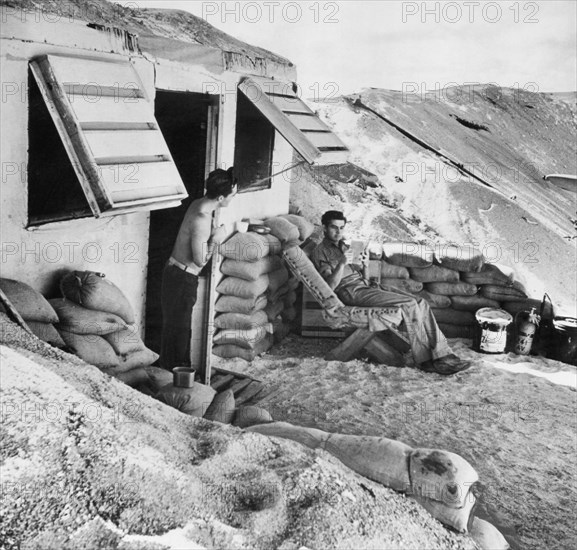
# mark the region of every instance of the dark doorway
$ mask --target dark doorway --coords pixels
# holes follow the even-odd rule
[[[145,344],[159,354],[162,320],[160,293],[163,268],[170,255],[182,220],[190,202],[204,195],[204,186],[208,141],[212,139],[209,126],[211,118],[208,111],[215,105],[211,96],[196,93],[174,92],[157,90],[155,102],[155,116],[189,195],[179,207],[153,211],[150,216],[150,236],[149,240],[145,328]]]

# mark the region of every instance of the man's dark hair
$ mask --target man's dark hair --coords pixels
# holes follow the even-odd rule
[[[221,196],[226,197],[231,194],[236,181],[233,174],[233,167],[231,167],[227,170],[221,169],[216,169],[210,173],[206,181],[206,197],[210,199],[215,199]]]
[[[343,220],[346,224],[347,220],[342,211],[331,210],[324,213],[321,219],[322,225],[327,226],[331,221],[336,220]]]

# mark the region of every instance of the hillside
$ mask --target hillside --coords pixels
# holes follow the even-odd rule
[[[358,94],[310,104],[351,149],[350,162],[376,175],[375,181],[367,184],[350,170],[326,167],[303,170],[291,187],[291,201],[308,217],[318,223],[321,213],[330,207],[343,209],[351,221],[350,234],[375,240],[416,240],[434,247],[452,243],[477,243],[489,261],[504,264],[514,269],[525,282],[531,294],[539,298],[547,291],[560,310],[575,316],[576,290],[575,286],[577,197],[542,180],[543,175],[554,173],[577,174],[577,160],[574,149],[576,137],[577,109],[575,102],[568,102],[551,94],[538,94],[505,89],[483,94],[463,89],[449,96],[405,97],[401,92],[367,89]],[[470,101],[457,103],[449,99],[460,95]]]

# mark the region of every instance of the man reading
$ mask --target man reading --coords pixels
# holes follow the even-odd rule
[[[205,196],[192,202],[188,208],[180,228],[170,257],[164,269],[161,291],[161,297],[163,321],[160,361],[162,368],[170,369],[177,365],[190,365],[191,320],[192,312],[197,297],[198,275],[211,258],[214,250],[226,236],[224,224],[213,229],[213,218],[217,210],[228,206],[237,192],[237,188],[231,168],[228,170],[218,169],[210,173],[206,181],[206,191]]]
[[[343,242],[344,230],[347,220],[341,211],[326,211],[321,220],[324,232],[324,239],[312,252],[311,260],[319,272],[332,288],[343,303],[350,306],[385,307],[395,306],[399,308],[407,331],[414,359],[421,370],[443,374],[454,374],[470,367],[470,362],[461,360],[453,354],[428,305],[425,300],[402,291],[370,286],[363,277],[362,267],[351,263],[352,254]],[[368,261],[368,253],[364,254],[364,262]]]

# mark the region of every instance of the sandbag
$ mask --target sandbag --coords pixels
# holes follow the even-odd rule
[[[338,298],[334,292],[318,272],[309,258],[303,252],[299,247],[291,247],[283,251],[282,256],[291,271],[300,279],[304,282],[308,289],[323,309],[332,309],[338,307],[344,307],[344,305]]]
[[[217,315],[214,322],[214,327],[218,329],[235,329],[239,330],[265,326],[268,322],[268,317],[264,310],[260,310],[250,315],[248,315],[237,313],[225,313]]]
[[[286,284],[278,288],[272,293],[269,288],[266,293],[268,303],[276,302],[280,301],[284,301],[285,296],[290,292],[286,285]]]
[[[268,322],[266,326],[257,327],[249,329],[226,329],[220,330],[213,336],[213,343],[216,345],[221,345],[232,344],[247,349],[254,349],[261,340],[266,337],[268,328],[268,332],[272,332],[272,326]]]
[[[381,260],[383,256],[383,247],[382,243],[374,241],[369,241],[367,245],[367,250],[369,254],[369,260]]]
[[[57,313],[59,321],[56,328],[79,334],[93,334],[104,335],[118,331],[127,328],[127,325],[123,319],[115,314],[86,308],[66,298],[56,298],[49,301],[51,305]]]
[[[449,296],[453,296],[457,295],[462,296],[471,296],[477,294],[478,289],[476,285],[471,284],[464,282],[451,283],[445,282],[438,282],[434,283],[425,283],[424,287],[428,291],[434,294],[437,294]]]
[[[408,279],[410,275],[408,268],[402,266],[394,265],[383,260],[379,261],[380,277],[381,279],[385,278],[400,279]],[[370,269],[370,263],[369,266]]]
[[[236,277],[249,281],[253,281],[257,280],[263,275],[280,268],[283,262],[279,256],[267,256],[253,262],[243,261],[239,261],[228,258],[223,261],[220,268],[222,273],[229,276]]]
[[[289,273],[286,267],[282,265],[282,267],[268,274],[269,281],[268,286],[268,292],[273,293],[280,289],[282,286],[286,284],[289,278]]]
[[[159,355],[153,351],[145,347],[126,354],[118,355],[119,364],[116,368],[118,372],[125,372],[137,368],[150,366],[159,359]]]
[[[430,308],[438,324],[439,323],[458,325],[475,325],[477,322],[474,313],[467,311],[455,310],[452,308]]]
[[[445,336],[447,338],[459,338],[472,339],[474,338],[475,326],[474,324],[467,325],[444,323],[437,321],[439,328]]]
[[[94,365],[100,368],[105,368],[119,365],[119,359],[110,344],[102,337],[94,334],[84,335],[74,333],[59,329],[59,333],[67,346],[69,346],[73,353],[79,357],[87,363]]]
[[[207,409],[203,417],[204,419],[219,422],[225,424],[231,424],[235,414],[235,401],[233,391],[229,389],[216,395]]]
[[[173,376],[172,372],[162,368],[154,366],[145,366],[144,369],[147,373],[149,377],[149,385],[152,391],[153,395],[157,393],[161,388],[173,382]]]
[[[480,285],[480,294],[485,297],[499,302],[526,301],[527,295],[522,291],[515,288],[495,285]]]
[[[241,298],[250,298],[255,299],[266,291],[269,285],[269,280],[268,275],[264,274],[257,279],[252,281],[248,281],[237,277],[230,277],[230,276],[223,278],[216,288],[216,291],[220,294],[234,296]]]
[[[281,316],[284,322],[290,322],[295,319],[297,315],[297,310],[293,307],[285,307],[281,312]]]
[[[483,253],[472,245],[467,245],[447,244],[445,245],[439,245],[435,247],[434,257],[437,263],[442,266],[456,271],[467,272],[479,272],[485,261]]]
[[[531,311],[531,308],[535,308],[537,314],[540,314],[542,301],[535,299],[527,299],[522,301],[506,301],[502,303],[501,308],[510,313],[513,317],[522,311]],[[542,319],[549,320],[553,319],[555,316],[555,310],[550,301],[546,301],[543,311]]]
[[[470,529],[474,516],[472,513],[476,505],[476,498],[470,492],[464,507],[458,509],[447,506],[443,503],[429,498],[423,498],[417,495],[413,497],[423,507],[436,519],[443,524],[452,528],[459,533],[465,533]]]
[[[60,348],[64,348],[66,345],[62,338],[52,323],[46,323],[28,320],[26,323],[35,336],[54,347]]]
[[[263,408],[255,406],[240,406],[236,412],[233,424],[243,429],[251,426],[265,424],[274,422],[273,418],[267,410]]]
[[[203,417],[215,396],[217,392],[209,386],[195,382],[191,388],[174,387],[172,383],[165,386],[157,393],[156,398],[160,401],[176,409],[185,414],[195,417]]]
[[[107,334],[103,336],[108,343],[112,346],[117,355],[125,355],[145,348],[145,345],[140,336],[136,326],[132,325],[125,329]]]
[[[433,259],[433,250],[428,246],[416,243],[406,242],[383,243],[383,252],[387,263],[394,265],[406,267],[426,267],[432,265]]]
[[[279,301],[270,303],[264,308],[264,312],[265,312],[269,321],[273,321],[275,319],[281,314],[285,307],[283,301],[279,300]]]
[[[247,262],[255,262],[269,255],[270,249],[267,240],[257,233],[251,232],[236,233],[219,246],[219,252],[223,257],[238,261]]]
[[[446,308],[451,306],[451,297],[432,293],[426,290],[421,291],[413,294],[417,297],[420,297],[426,300],[431,307],[440,308]]]
[[[213,346],[212,353],[215,355],[222,358],[241,358],[247,361],[252,361],[259,355],[269,350],[274,341],[272,334],[267,334],[267,336],[258,342],[253,349],[248,349],[235,345],[230,344]]]
[[[514,271],[506,266],[496,264],[484,263],[479,272],[461,272],[460,276],[463,281],[476,285],[485,284],[499,284],[507,286],[514,280]]]
[[[304,241],[310,237],[314,231],[315,228],[313,224],[301,216],[293,214],[285,214],[278,217],[285,219],[291,223],[296,226],[299,232],[299,237],[300,241]]]
[[[291,331],[291,327],[287,324],[283,323],[281,318],[281,320],[276,322],[272,324],[274,325],[273,332],[273,338],[274,344],[278,344],[282,342]]]
[[[5,278],[0,278],[0,288],[5,294],[15,308],[25,321],[35,321],[45,323],[58,323],[58,316],[48,301],[38,292],[28,285],[19,281]],[[6,313],[5,309],[0,302],[0,311]]]
[[[436,265],[432,265],[424,268],[409,268],[410,275],[413,280],[425,283],[430,282],[459,282],[459,272],[448,268]]]
[[[297,298],[297,294],[293,291],[291,291],[284,295],[282,300],[285,307],[288,308],[292,307],[296,302]]]
[[[380,284],[385,290],[389,290],[393,291],[396,289],[411,293],[415,293],[419,292],[423,290],[423,283],[409,279],[382,278]]]
[[[264,309],[267,304],[267,300],[265,296],[260,296],[256,298],[240,298],[232,296],[225,296],[223,295],[218,298],[215,304],[215,310],[218,312],[228,313],[226,312],[236,313],[240,313],[248,315],[254,314],[257,311]]]
[[[103,369],[103,372],[110,375],[126,384],[127,385],[133,388],[143,385],[147,385],[150,381],[148,374],[143,367],[139,367],[126,371],[120,372],[114,369]]]
[[[429,498],[443,503],[447,506],[456,509],[461,508],[465,505],[469,495],[469,489],[479,478],[477,472],[465,459],[458,455],[444,450],[419,448],[410,452],[410,469],[411,489],[412,493],[424,498]]]
[[[74,271],[61,278],[60,287],[63,296],[71,301],[81,305],[87,309],[112,313],[120,317],[128,324],[133,324],[135,321],[135,316],[132,307],[120,289],[110,281],[106,279],[104,274],[88,271]]]
[[[273,217],[265,220],[264,225],[271,229],[271,234],[275,236],[280,241],[283,248],[298,245],[300,233],[298,228],[294,224],[287,220],[280,217]]]
[[[478,546],[480,550],[508,550],[510,545],[502,534],[495,526],[488,522],[477,517],[473,517],[472,524],[470,530],[470,535]]]
[[[461,310],[475,312],[479,309],[487,307],[499,309],[501,305],[497,301],[486,298],[480,295],[473,296],[452,296],[451,298],[452,308],[456,310]]]

